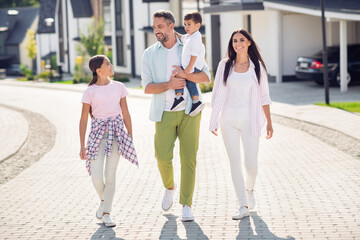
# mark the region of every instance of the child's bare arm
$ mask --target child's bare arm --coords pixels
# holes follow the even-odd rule
[[[186,74],[190,73],[196,61],[197,57],[198,56],[193,56],[191,55],[190,61],[188,65],[184,70],[184,71]]]

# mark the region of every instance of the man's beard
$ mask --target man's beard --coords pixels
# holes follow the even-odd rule
[[[162,43],[166,42],[169,38],[167,34],[163,34],[162,33],[163,37],[163,38],[157,40]]]

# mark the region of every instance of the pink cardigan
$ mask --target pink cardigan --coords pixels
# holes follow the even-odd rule
[[[272,103],[269,95],[269,91],[267,73],[261,63],[260,64],[261,69],[260,80],[260,85],[258,82],[257,77],[255,71],[255,67],[254,63],[250,59],[250,69],[252,77],[256,87],[252,87],[251,98],[251,119],[252,123],[251,128],[252,136],[256,136],[260,137],[262,129],[266,121],[266,118],[262,108],[262,106],[266,105],[270,105]],[[213,89],[212,94],[212,110],[209,129],[211,132],[218,128],[218,120],[223,106],[225,102],[228,90],[227,86],[224,83],[223,78],[225,66],[227,59],[222,59],[218,66]],[[232,68],[229,75],[235,70]]]

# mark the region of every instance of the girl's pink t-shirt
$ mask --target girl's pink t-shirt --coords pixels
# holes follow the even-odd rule
[[[98,85],[94,84],[87,87],[84,91],[83,96],[81,102],[84,103],[90,104],[92,108],[92,113],[95,118],[102,119],[106,119],[110,117],[115,117],[119,115],[122,111],[120,106],[120,102],[121,98],[125,97],[129,94],[127,90],[123,83],[111,80],[109,84],[105,85]]]

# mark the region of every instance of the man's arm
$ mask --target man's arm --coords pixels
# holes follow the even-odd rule
[[[174,65],[175,70],[172,72],[178,77],[183,78],[195,83],[201,83],[210,82],[210,75],[207,66],[204,67],[201,72],[195,73],[191,73],[187,74],[182,70],[180,66],[176,66]]]

